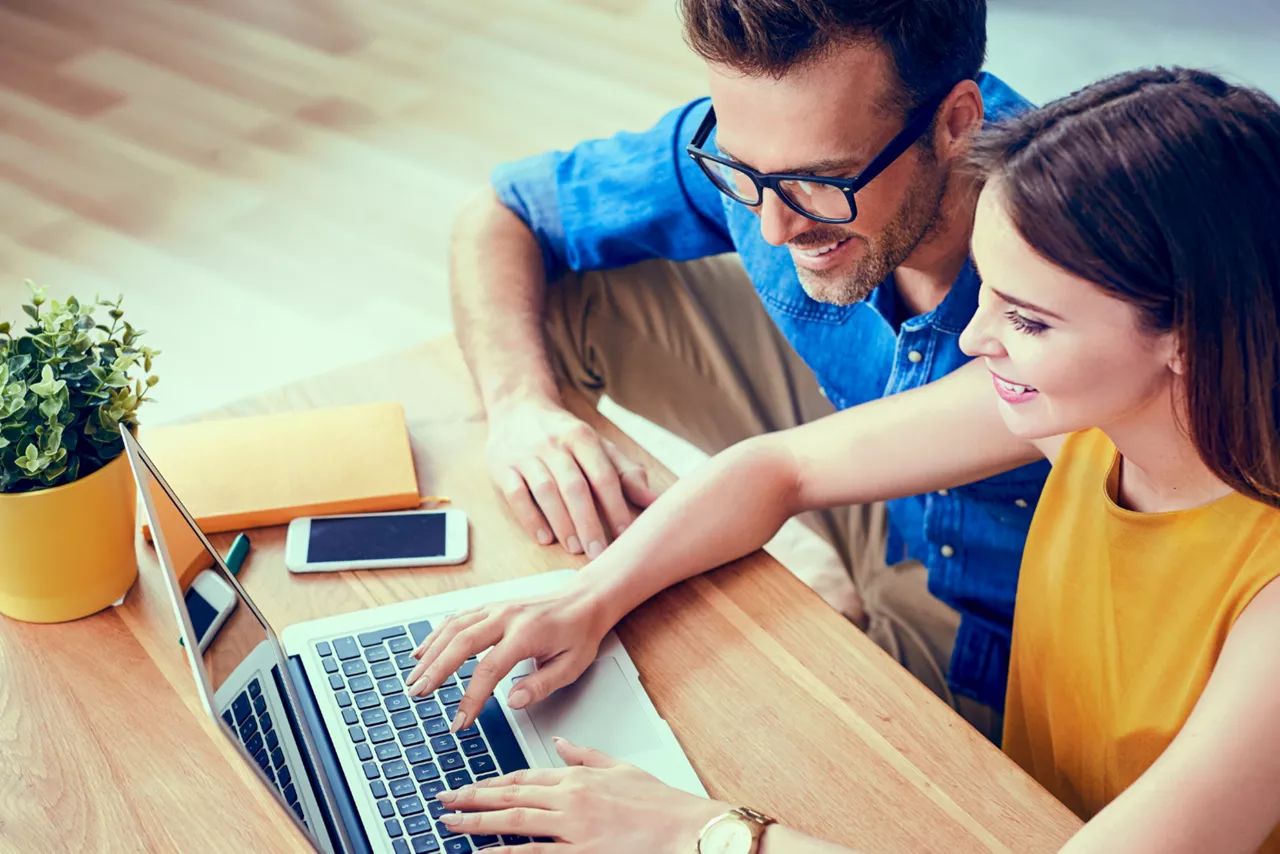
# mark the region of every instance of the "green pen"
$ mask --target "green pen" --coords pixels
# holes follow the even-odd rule
[[[250,546],[250,541],[246,534],[240,533],[233,542],[224,560],[227,567],[234,577],[238,574],[249,552]],[[180,645],[185,646],[184,640],[179,638]]]

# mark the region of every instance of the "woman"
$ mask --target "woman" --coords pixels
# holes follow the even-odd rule
[[[509,698],[518,707],[579,676],[608,627],[659,588],[759,547],[787,516],[812,507],[863,502],[965,483],[1042,455],[1055,463],[1027,540],[1016,608],[1004,750],[1089,823],[1064,849],[1073,852],[1280,852],[1280,681],[1274,678],[1280,631],[1280,461],[1280,249],[1272,209],[1280,195],[1280,105],[1202,72],[1155,70],[1115,77],[998,128],[976,142],[974,159],[987,179],[978,203],[972,249],[984,281],[979,308],[961,341],[976,363],[934,385],[791,431],[745,442],[671,490],[561,595],[457,616],[420,648],[416,690],[429,690],[473,652],[492,646],[456,726],[515,662],[533,655],[544,665]],[[560,838],[545,852],[691,852],[704,824],[729,808],[676,792],[599,754],[565,745],[568,769],[529,772],[517,790],[504,778],[440,797],[459,812],[447,822],[462,833],[519,833]],[[843,851],[776,826],[725,851],[776,854]]]

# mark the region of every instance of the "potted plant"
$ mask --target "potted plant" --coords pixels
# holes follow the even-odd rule
[[[158,380],[150,371],[157,352],[136,342],[144,333],[123,320],[122,300],[81,303],[74,296],[64,303],[47,299],[44,289],[28,282],[33,298],[23,309],[31,321],[24,334],[15,332],[10,323],[0,321],[0,613],[31,622],[59,622],[89,615],[122,598],[138,575],[135,546],[136,491],[119,430],[136,428],[136,412]],[[105,320],[95,316],[105,309]]]

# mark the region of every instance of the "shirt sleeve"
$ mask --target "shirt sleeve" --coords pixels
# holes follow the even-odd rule
[[[656,257],[679,261],[734,251],[720,194],[684,150],[711,103],[705,97],[667,113],[654,127],[642,133],[621,133],[609,138],[583,142],[570,150],[549,152],[498,166],[490,178],[500,200],[529,226],[538,241],[549,282],[568,270],[612,269]]]

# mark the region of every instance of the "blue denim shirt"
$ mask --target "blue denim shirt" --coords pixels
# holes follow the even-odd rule
[[[753,212],[717,191],[683,150],[710,105],[702,98],[668,113],[651,130],[581,143],[568,152],[550,152],[497,167],[491,179],[502,202],[526,222],[538,239],[549,281],[566,271],[616,268],[652,258],[682,261],[736,250],[769,314],[815,375],[833,405],[841,409],[926,384],[967,363],[958,346],[959,335],[975,311],[980,282],[971,264],[966,264],[944,301],[933,311],[905,320],[895,330],[896,286],[887,280],[863,302],[843,307],[816,302],[803,291],[788,249],[767,244]],[[918,559],[929,568],[929,590],[963,615],[948,675],[954,692],[1003,710],[1014,600],[1025,536],[1049,466],[1040,463],[946,492],[889,501],[891,529],[887,560]],[[983,73],[979,78],[989,123],[1029,108],[1030,104],[995,76]]]

